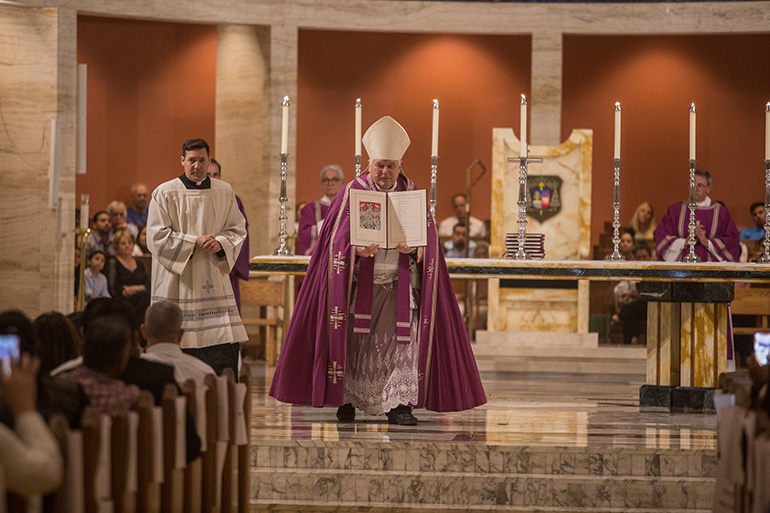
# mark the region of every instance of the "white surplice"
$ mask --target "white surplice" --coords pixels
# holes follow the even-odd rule
[[[246,341],[248,338],[237,309],[229,274],[235,263],[246,235],[245,221],[237,206],[234,193],[230,185],[220,180],[211,180],[211,189],[188,189],[179,177],[159,185],[153,193],[149,208],[147,232],[147,244],[153,258],[151,302],[168,299],[177,302],[183,312],[183,327],[185,331],[181,347],[200,348],[219,344]],[[213,234],[225,253],[221,256],[195,248],[197,236]]]

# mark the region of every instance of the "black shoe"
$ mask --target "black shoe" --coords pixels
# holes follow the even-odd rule
[[[418,419],[411,414],[412,409],[407,406],[401,405],[391,410],[386,414],[388,418],[389,424],[393,424],[407,426],[414,426],[418,424]]]
[[[339,422],[353,422],[355,419],[355,408],[349,403],[338,407],[337,413],[336,415]]]

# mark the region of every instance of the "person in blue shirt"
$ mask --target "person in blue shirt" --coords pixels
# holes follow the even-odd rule
[[[742,231],[740,234],[741,239],[763,239],[765,234],[764,228],[766,216],[766,213],[763,202],[754,202],[750,207],[750,211],[752,218],[756,225],[756,226]]]

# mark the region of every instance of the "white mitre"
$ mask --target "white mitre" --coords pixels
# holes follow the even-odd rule
[[[362,142],[365,147],[370,160],[401,160],[411,142],[406,131],[396,120],[389,116],[385,116],[371,125],[362,138]]]

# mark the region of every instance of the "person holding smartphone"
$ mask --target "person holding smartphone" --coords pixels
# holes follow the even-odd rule
[[[26,497],[53,492],[61,484],[63,472],[63,460],[57,441],[40,414],[35,409],[37,390],[37,374],[40,363],[38,358],[22,353],[19,358],[5,357],[0,368],[0,409],[8,408],[14,417],[14,429],[0,423],[0,466],[4,471],[7,490]],[[19,337],[14,334],[1,335],[4,343],[11,342],[15,336],[18,349]]]

